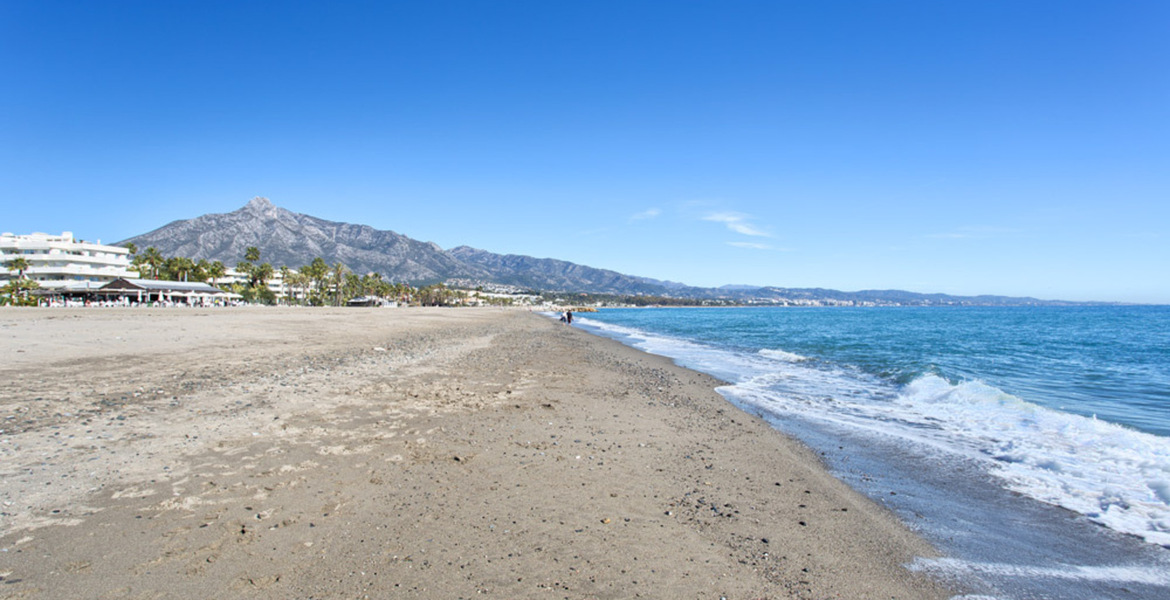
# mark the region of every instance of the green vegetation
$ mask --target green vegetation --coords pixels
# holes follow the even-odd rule
[[[241,261],[236,264],[235,270],[240,279],[224,282],[229,270],[219,261],[194,260],[184,257],[165,257],[153,246],[142,251],[128,246],[132,255],[131,268],[144,278],[178,281],[203,282],[239,294],[243,300],[250,303],[313,306],[342,306],[356,298],[377,298],[405,305],[426,306],[457,306],[473,304],[511,305],[513,299],[490,296],[452,288],[442,283],[416,287],[400,282],[389,282],[379,273],[355,274],[339,262],[329,265],[322,257],[315,258],[311,263],[295,269],[285,266],[274,268],[269,262],[261,262],[261,252],[256,246],[248,247]],[[280,285],[271,284],[278,274]]]
[[[417,287],[401,282],[390,282],[379,273],[356,274],[339,262],[329,265],[321,256],[296,269],[286,266],[274,267],[270,262],[261,262],[261,251],[255,246],[248,247],[230,279],[228,268],[220,261],[195,260],[187,257],[166,257],[154,246],[141,250],[129,243],[132,269],[145,279],[206,283],[237,294],[245,302],[271,305],[278,304],[308,306],[343,306],[357,298],[371,298],[411,306],[452,306],[485,305],[505,306],[538,298],[544,303],[563,306],[716,306],[737,304],[731,300],[692,299],[657,296],[525,291],[515,288],[490,294],[474,282],[454,280],[453,285],[438,283]],[[37,283],[23,276],[29,265],[26,259],[16,258],[3,265],[18,274],[1,291],[0,304],[36,304],[27,292],[37,287]]]
[[[21,256],[5,262],[4,266],[11,272],[16,272],[16,277],[9,280],[3,289],[3,294],[0,298],[0,305],[27,306],[35,306],[38,302],[29,296],[29,291],[40,287],[36,282],[26,277],[25,273],[30,266],[29,261]]]
[[[184,257],[165,257],[153,246],[146,248],[141,254],[137,254],[137,248],[131,243],[128,247],[131,251],[132,258],[130,270],[137,271],[144,279],[197,282],[209,282],[215,285],[215,280],[224,276],[227,268],[219,261],[209,262],[202,259],[197,261]]]
[[[246,283],[232,283],[233,292],[239,293],[246,302],[272,305],[276,303],[278,297],[267,285],[274,275],[275,271],[270,263],[255,264],[260,261],[260,250],[254,246],[246,248],[244,260],[237,263],[236,268],[237,272],[247,278]]]

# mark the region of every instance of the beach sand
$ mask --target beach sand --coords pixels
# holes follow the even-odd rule
[[[934,551],[881,508],[826,473],[815,454],[727,403],[714,390],[719,381],[526,311],[475,309],[248,309],[5,309],[0,314],[0,598],[947,598],[948,591],[903,566]]]

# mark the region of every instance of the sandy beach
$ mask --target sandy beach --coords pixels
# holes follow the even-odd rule
[[[475,309],[247,309],[5,309],[0,317],[0,598],[884,598],[947,598],[951,593],[903,566],[934,551],[884,510],[827,474],[813,453],[721,399],[712,378],[526,311]]]

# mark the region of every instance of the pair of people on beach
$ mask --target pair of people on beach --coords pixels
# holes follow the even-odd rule
[[[571,310],[567,310],[562,313],[560,320],[562,322],[571,325],[573,316]]]

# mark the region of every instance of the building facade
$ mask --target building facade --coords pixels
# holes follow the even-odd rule
[[[273,271],[271,276],[266,280],[265,284],[274,294],[277,298],[300,297],[304,295],[297,292],[290,286],[285,284],[282,272],[278,268]],[[228,268],[223,277],[218,278],[215,283],[219,286],[225,289],[230,289],[231,284],[246,284],[250,281],[248,276],[234,268]],[[298,270],[290,269],[290,274],[296,274]]]
[[[119,278],[134,279],[139,277],[137,272],[129,270],[130,264],[129,251],[125,248],[80,240],[76,240],[71,232],[64,232],[59,235],[36,233],[29,235],[0,234],[0,286],[16,277],[17,273],[8,269],[7,264],[11,259],[24,258],[30,266],[23,275],[37,282],[40,288],[48,291],[77,292],[96,289]]]

